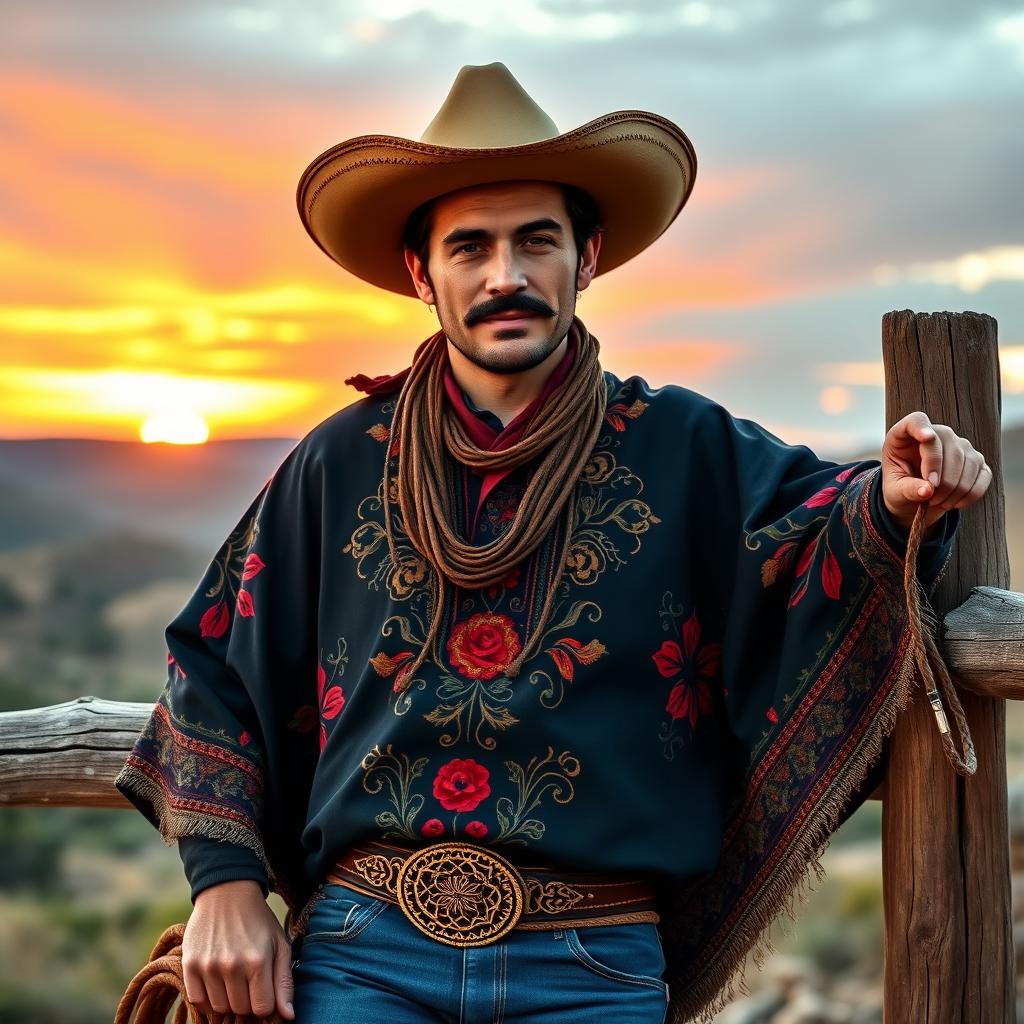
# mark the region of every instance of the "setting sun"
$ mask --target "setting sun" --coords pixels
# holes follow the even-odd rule
[[[209,438],[208,426],[201,416],[189,409],[170,409],[154,413],[145,420],[140,429],[141,440],[147,443],[162,442],[177,444],[202,444]]]

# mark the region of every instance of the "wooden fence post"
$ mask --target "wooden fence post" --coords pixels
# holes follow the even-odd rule
[[[1007,813],[1004,701],[958,689],[976,747],[979,768],[972,778],[958,776],[943,755],[935,720],[917,682],[912,703],[893,730],[883,801],[883,885],[885,912],[885,1021],[900,1024],[1011,1024],[1015,1019]],[[923,410],[933,422],[947,424],[984,454],[994,478],[982,501],[961,512],[963,518],[950,564],[931,601],[939,617],[963,603],[975,584],[1009,588],[1001,455],[1001,406],[996,322],[992,317],[974,312],[919,314],[906,310],[887,313],[882,320],[882,349],[886,383],[886,429],[912,410]]]

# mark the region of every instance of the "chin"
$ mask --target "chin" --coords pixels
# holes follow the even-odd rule
[[[478,325],[484,327],[482,332],[473,328],[457,337],[448,332],[448,337],[459,351],[469,360],[480,368],[493,373],[507,375],[522,373],[534,368],[548,358],[561,342],[545,334],[540,337],[530,337],[532,332],[524,328],[495,328],[490,325]]]
[[[533,345],[525,350],[519,348],[514,352],[508,351],[504,352],[480,351],[465,354],[481,369],[494,374],[522,374],[539,366],[551,354],[551,350],[537,350]],[[515,342],[501,341],[494,344],[514,346]]]

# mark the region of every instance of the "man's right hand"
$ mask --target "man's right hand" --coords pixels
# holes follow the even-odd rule
[[[270,1017],[275,1011],[284,1020],[294,1020],[292,1004],[294,990],[291,972],[291,945],[275,914],[266,902],[259,884],[251,880],[234,880],[213,885],[198,892],[182,940],[182,966],[187,999],[203,1012]]]

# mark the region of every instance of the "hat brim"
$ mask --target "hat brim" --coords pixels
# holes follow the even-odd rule
[[[693,190],[697,162],[694,148],[685,134],[670,120],[644,111],[628,110],[611,113],[554,138],[526,145],[488,149],[442,147],[391,136],[359,136],[333,147],[312,161],[301,176],[296,193],[301,220],[316,244],[334,261],[363,280],[399,294],[417,296],[402,253],[402,235],[409,214],[424,201],[461,188],[505,180],[544,180],[575,185],[587,191],[597,203],[604,230],[596,275],[604,273],[626,262],[657,239],[675,219]]]

